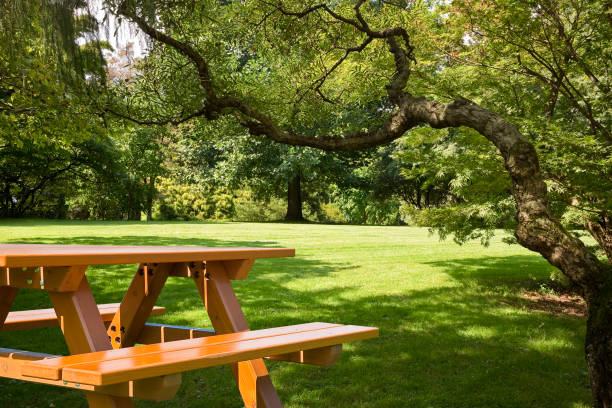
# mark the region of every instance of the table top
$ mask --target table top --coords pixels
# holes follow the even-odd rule
[[[122,246],[100,245],[54,245],[32,244],[0,244],[0,267],[51,266],[93,265],[116,264],[159,263],[249,259],[287,257],[295,256],[295,250],[290,248],[265,248],[231,247],[172,246]]]

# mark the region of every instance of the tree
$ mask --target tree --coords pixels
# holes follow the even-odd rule
[[[304,204],[308,204],[311,214],[320,216],[320,205],[327,197],[330,186],[344,175],[347,169],[342,159],[336,155],[310,148],[273,144],[264,139],[251,137],[242,130],[243,136],[236,136],[223,147],[224,158],[217,165],[216,175],[233,191],[244,187],[250,188],[258,198],[266,201],[274,197],[285,199],[286,206],[285,221],[304,221]]]
[[[180,97],[170,92],[162,94],[164,110],[137,113],[125,111],[120,113],[140,123],[179,123],[198,117],[212,120],[229,115],[252,133],[281,143],[341,151],[360,149],[389,142],[422,125],[438,128],[468,127],[481,134],[497,148],[511,182],[517,217],[514,234],[519,244],[540,254],[582,289],[589,310],[585,350],[595,405],[600,408],[612,406],[612,297],[612,266],[601,260],[555,218],[550,207],[548,191],[533,143],[512,123],[491,109],[452,92],[453,101],[446,103],[436,100],[422,86],[427,80],[415,79],[415,55],[431,56],[428,73],[431,78],[447,69],[450,59],[443,53],[433,54],[414,44],[429,44],[427,30],[418,30],[425,22],[436,23],[440,17],[432,14],[430,4],[363,0],[329,3],[263,0],[250,2],[201,2],[194,8],[190,2],[169,4],[148,2],[146,8],[136,1],[110,2],[113,11],[133,22],[157,44],[153,54],[166,65],[168,73],[183,72]],[[589,113],[596,101],[607,101],[605,96],[594,100],[579,96],[572,109],[584,112],[593,135],[606,141],[609,123]],[[595,83],[594,87],[605,94],[607,85],[585,60],[569,55],[569,60],[576,69],[572,75]],[[520,25],[537,20],[540,14],[529,3],[517,1]],[[378,102],[381,107],[378,118],[359,118],[354,107]],[[603,2],[592,2],[587,5],[597,23],[607,21]],[[574,94],[565,89],[570,86],[564,78],[551,88],[570,103]],[[243,67],[236,49],[247,49],[258,56]],[[507,2],[482,2],[483,11],[500,12]],[[314,134],[300,130],[314,128],[330,116],[334,125]],[[612,258],[607,234],[603,234],[602,248]],[[544,31],[542,35],[559,37],[562,30]],[[602,32],[609,40],[609,25],[601,23]],[[596,235],[609,224],[594,226]],[[599,36],[594,43],[606,44]]]
[[[43,1],[26,2],[0,2],[5,12],[0,18],[0,169],[0,216],[20,217],[29,214],[63,216],[67,189],[59,185],[73,178],[86,166],[96,165],[95,149],[91,150],[104,133],[103,124],[90,98],[104,81],[104,63],[100,51],[103,44],[89,39],[90,34],[97,29],[97,21],[84,14],[74,15],[81,2],[57,3],[51,7]],[[66,29],[60,37],[51,27],[59,20]],[[76,43],[80,37],[81,45]]]

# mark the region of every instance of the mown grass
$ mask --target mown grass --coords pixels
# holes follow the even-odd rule
[[[271,362],[267,363],[273,381],[286,407],[586,407],[591,403],[583,351],[584,319],[530,310],[519,300],[522,289],[548,277],[552,268],[538,256],[517,246],[508,246],[496,238],[487,249],[474,242],[462,246],[430,236],[425,229],[402,227],[343,226],[296,224],[218,223],[136,223],[25,221],[0,221],[0,242],[86,244],[246,246],[283,246],[296,248],[296,258],[257,260],[248,279],[234,285],[251,328],[256,329],[315,321],[376,326],[380,328],[380,338],[346,345],[338,365],[326,368]],[[227,366],[185,373],[182,386],[175,400],[161,403],[137,402],[137,407],[238,407],[243,406]],[[0,379],[0,407],[85,407],[85,400],[79,392]],[[151,320],[173,324],[210,327],[193,283],[172,277],[157,303],[167,307],[168,314]],[[68,353],[59,328],[0,333],[0,346],[60,354]],[[98,303],[119,302],[135,270],[135,266],[92,267],[89,276]],[[13,310],[51,307],[46,293],[22,290]]]

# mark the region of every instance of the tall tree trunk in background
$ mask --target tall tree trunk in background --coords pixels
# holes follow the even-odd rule
[[[145,202],[146,208],[145,207],[146,214],[146,220],[148,221],[152,221],[152,206],[153,200],[155,193],[155,177],[149,177],[148,182],[147,189],[146,204]]]
[[[286,221],[304,221],[302,210],[301,182],[299,174],[289,181],[288,186],[288,193],[287,212],[285,218]]]
[[[58,200],[56,205],[55,216],[56,219],[66,219],[67,214],[66,197],[63,193],[59,195]]]
[[[127,207],[126,212],[128,221],[141,221],[141,197],[139,197],[138,190],[132,185],[136,183],[132,183],[128,186],[127,199]]]

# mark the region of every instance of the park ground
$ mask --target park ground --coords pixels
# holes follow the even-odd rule
[[[309,407],[542,407],[577,408],[591,405],[583,347],[585,324],[581,302],[567,296],[556,296],[545,288],[552,269],[541,257],[518,246],[502,243],[502,232],[486,248],[475,242],[459,246],[450,240],[442,241],[422,228],[301,224],[249,223],[148,223],[15,220],[0,222],[0,243],[24,243],[296,247],[296,258],[257,260],[248,279],[233,283],[252,330],[315,321],[333,322],[380,327],[380,338],[346,345],[337,365],[325,368],[278,362],[267,362],[271,377],[286,408]],[[186,373],[176,399],[163,403],[137,402],[137,407],[189,408],[194,407],[242,407],[241,401],[227,366]],[[0,407],[86,407],[84,397],[78,392],[2,379],[0,383]],[[167,308],[167,314],[151,321],[202,327],[211,327],[192,282],[171,277],[157,303]],[[58,354],[68,353],[59,328],[0,333],[0,346]],[[119,302],[133,274],[135,266],[92,267],[89,275],[98,303]],[[51,307],[46,293],[23,290],[18,297],[13,310]]]

